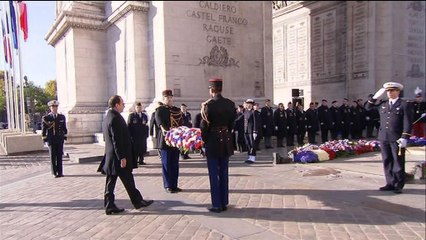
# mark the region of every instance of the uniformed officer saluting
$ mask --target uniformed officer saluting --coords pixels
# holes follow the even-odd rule
[[[51,172],[55,178],[63,177],[63,166],[62,161],[64,140],[66,140],[67,136],[66,119],[64,115],[58,113],[58,109],[59,101],[53,100],[48,102],[48,105],[51,111],[48,115],[44,116],[42,120],[43,124],[42,131],[42,138],[45,143],[47,143],[49,150],[51,161]]]
[[[381,144],[381,152],[386,180],[386,185],[380,188],[381,191],[393,191],[396,193],[401,193],[405,183],[405,150],[408,138],[410,137],[412,121],[412,111],[410,105],[404,100],[399,97],[400,92],[403,88],[402,84],[395,82],[386,82],[383,86],[374,96],[370,96],[365,108],[379,107],[380,117],[380,127],[378,137]],[[386,90],[387,93],[388,101],[381,101],[379,104],[375,104],[377,100]]]
[[[206,156],[209,176],[212,207],[208,208],[209,211],[218,213],[227,210],[227,206],[229,202],[228,170],[229,158],[233,153],[232,131],[236,117],[235,104],[234,102],[222,96],[222,79],[214,78],[209,80],[210,97],[212,97],[204,103],[201,110],[202,121],[201,122],[201,127],[202,138],[204,142]]]

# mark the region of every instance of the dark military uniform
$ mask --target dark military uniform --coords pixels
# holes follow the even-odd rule
[[[354,105],[350,108],[351,110],[351,117],[349,121],[350,121],[350,127],[351,139],[355,139],[355,140],[360,138],[359,134],[361,126],[361,121],[360,117],[359,112],[356,105],[355,107]]]
[[[272,148],[271,138],[274,132],[274,126],[273,109],[269,106],[263,106],[261,110],[261,118],[262,130],[263,136],[265,140],[265,148]]]
[[[283,109],[282,111],[279,107],[274,113],[274,120],[276,132],[277,142],[277,147],[284,147],[283,142],[283,140],[286,134],[286,129],[287,125],[286,118],[286,111]]]
[[[235,121],[234,129],[236,141],[237,149],[240,152],[246,152],[247,150],[246,141],[245,143],[244,124],[244,119],[243,112],[237,112],[237,117]]]
[[[412,103],[413,107],[413,121],[418,121],[413,124],[413,135],[417,137],[425,137],[426,134],[425,129],[426,117],[421,118],[422,114],[424,114],[426,111],[426,102],[424,101],[416,101]]]
[[[192,121],[191,114],[188,112],[182,112],[183,126],[185,126],[191,128],[192,126]],[[181,157],[184,159],[190,159],[189,154],[188,152],[183,152],[182,150],[181,155]]]
[[[214,97],[207,101],[202,108],[202,113],[203,119],[201,123],[201,131],[206,153],[210,184],[211,198],[212,206],[211,211],[218,212],[226,210],[229,200],[229,179],[228,181],[229,158],[233,153],[232,131],[236,117],[235,105],[233,101],[223,97],[220,93],[215,93]],[[211,79],[209,82],[210,86],[220,88],[219,92],[222,90],[222,79]]]
[[[286,111],[287,119],[287,136],[286,138],[287,142],[287,146],[294,146],[294,135],[296,134],[297,128],[297,122],[295,110],[291,108],[292,109],[288,108],[284,111]]]
[[[342,126],[342,139],[348,139],[349,137],[350,130],[351,124],[350,125],[351,119],[351,109],[349,105],[343,104],[339,107],[339,109],[340,113],[342,121],[341,120]]]
[[[297,132],[296,133],[298,145],[301,146],[304,144],[304,138],[306,134],[306,114],[304,110],[296,109],[297,128]]]
[[[172,128],[175,128],[183,125],[182,113],[180,109],[174,106],[163,105],[158,107],[155,114],[155,120],[157,124],[161,129],[158,139],[159,143],[159,147],[161,150],[162,170],[163,174],[163,185],[167,192],[175,192],[179,191],[178,185],[179,167],[179,156],[180,150],[175,147],[168,146],[165,141],[165,136],[166,132]],[[171,90],[163,90],[163,96],[169,94],[171,96]]]
[[[149,129],[148,125],[148,118],[146,114],[142,112],[140,113],[135,112],[130,114],[129,114],[127,123],[131,138],[132,142],[134,161],[134,168],[137,168],[137,163],[144,164],[144,155],[147,151],[147,141]]]
[[[67,134],[66,119],[64,115],[60,114],[53,114],[52,112],[47,115],[43,117],[42,137],[44,142],[48,144],[51,161],[51,170],[52,174],[56,177],[63,177],[63,148],[64,142],[67,138]]]
[[[328,106],[324,105],[321,105],[318,109],[318,119],[320,124],[321,136],[322,143],[324,143],[328,141],[328,133],[331,128],[332,122],[331,114],[329,109]]]
[[[306,123],[308,135],[308,142],[311,144],[316,144],[316,140],[315,139],[317,131],[318,133],[319,127],[319,122],[317,114],[315,110],[310,108],[306,111],[305,117],[306,115]]]
[[[376,100],[371,97],[366,105],[366,109],[370,109],[378,106],[380,115],[380,127],[378,137],[381,144],[381,152],[386,180],[387,185],[380,190],[388,190],[399,189],[399,194],[405,183],[405,148],[400,148],[397,141],[401,138],[409,139],[412,127],[412,119],[413,115],[411,107],[405,100],[398,98],[391,107],[389,100],[376,105],[375,106]],[[387,85],[392,83],[385,83],[384,86],[389,86]]]
[[[331,117],[332,121],[331,130],[331,138],[332,140],[336,140],[338,139],[338,135],[341,133],[342,129],[342,122],[341,115],[339,109],[339,108],[332,106],[330,108]]]

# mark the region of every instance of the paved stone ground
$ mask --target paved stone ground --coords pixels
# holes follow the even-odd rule
[[[128,209],[123,214],[106,216],[102,207],[105,177],[96,172],[98,163],[75,164],[65,157],[64,166],[65,177],[56,179],[51,176],[48,152],[11,156],[0,155],[0,239],[183,239],[370,239],[425,239],[425,181],[417,180],[406,185],[403,194],[397,195],[391,192],[381,192],[376,189],[385,183],[379,153],[369,153],[355,157],[338,159],[314,164],[284,164],[273,166],[272,161],[272,152],[278,149],[260,151],[256,164],[250,165],[243,164],[246,154],[236,154],[230,160],[230,208],[221,214],[207,212],[210,202],[209,183],[206,162],[196,154],[191,154],[192,159],[181,160],[179,185],[184,191],[177,194],[167,194],[162,187],[161,165],[157,156],[146,157],[147,164],[134,171],[137,186],[146,199],[155,199],[154,204],[141,211],[134,210],[121,183],[117,183],[116,192],[117,205]],[[424,148],[411,150],[407,157],[407,172],[419,161],[425,159]],[[79,148],[83,145],[68,145],[67,148]],[[282,156],[287,149],[279,149]]]

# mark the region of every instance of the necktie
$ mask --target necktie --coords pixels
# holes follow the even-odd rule
[[[391,100],[389,104],[390,105],[390,109],[392,109],[393,103]]]
[[[57,115],[58,114],[54,114],[54,119],[56,119]]]

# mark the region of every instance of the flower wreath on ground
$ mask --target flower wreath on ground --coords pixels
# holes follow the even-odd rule
[[[201,136],[201,130],[198,128],[189,128],[185,126],[181,126],[176,128],[172,128],[167,132],[165,137],[165,141],[168,146],[175,147],[184,152],[193,152],[202,149],[203,143]]]
[[[413,136],[408,139],[407,144],[411,146],[425,146],[426,144],[426,138],[422,137]]]
[[[293,162],[310,163],[314,162],[331,160],[337,157],[356,155],[368,152],[376,151],[380,151],[380,142],[376,140],[367,141],[367,140],[350,141],[347,139],[342,140],[335,140],[326,142],[318,146],[311,144],[306,144],[293,150],[288,153],[289,157],[293,159]]]

